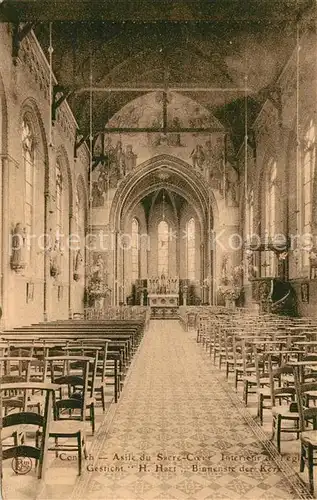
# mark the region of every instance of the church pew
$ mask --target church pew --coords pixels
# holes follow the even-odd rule
[[[86,339],[90,341],[94,339],[100,339],[104,338],[110,340],[111,349],[114,349],[116,346],[123,349],[124,364],[128,364],[130,362],[137,347],[131,334],[125,333],[114,333],[106,332],[106,333],[98,331],[92,332],[91,331],[87,332],[82,331],[74,333],[74,330],[60,330],[46,331],[35,329],[31,332],[29,329],[26,334],[23,329],[19,331],[19,335],[17,338],[17,332],[11,332],[1,336],[2,339],[9,340],[16,340],[27,339],[32,340],[32,337],[35,338],[49,341],[53,339],[68,340],[75,340]]]
[[[133,355],[131,348],[131,339],[129,335],[125,334],[119,335],[115,334],[105,335],[105,336],[98,334],[98,336],[92,335],[87,335],[84,333],[80,333],[58,332],[58,337],[52,333],[48,334],[36,331],[33,335],[34,335],[33,339],[39,340],[43,340],[45,347],[45,342],[64,341],[66,343],[70,341],[86,340],[90,343],[93,341],[97,342],[102,341],[102,337],[109,340],[108,349],[109,352],[118,352],[120,356],[120,377],[123,378]],[[23,335],[18,337],[13,334],[9,335],[3,335],[2,338],[10,342],[10,344],[18,346],[21,342],[25,341],[25,336],[32,343],[32,335]]]
[[[78,321],[66,320],[52,323],[44,323],[32,325],[24,327],[20,327],[10,331],[6,331],[2,338],[9,337],[12,341],[17,334],[24,339],[32,337],[37,339],[52,340],[52,336],[55,341],[57,335],[64,339],[75,340],[88,338],[91,342],[96,334],[99,341],[101,337],[109,338],[109,357],[114,363],[114,379],[115,401],[118,400],[119,395],[127,365],[136,349],[142,335],[144,325],[142,321]]]
[[[133,327],[128,328],[124,328],[116,326],[106,327],[98,325],[82,325],[82,326],[70,324],[60,325],[59,326],[47,324],[48,325],[36,325],[21,327],[15,329],[4,331],[5,334],[20,334],[37,333],[46,334],[61,332],[63,335],[69,332],[70,333],[74,332],[91,334],[95,333],[104,335],[109,333],[126,334],[130,335],[132,337],[134,346],[138,345],[141,339],[141,335],[138,329],[136,329]]]
[[[124,328],[116,326],[106,327],[98,325],[93,326],[91,325],[76,325],[70,324],[66,325],[37,325],[25,327],[20,327],[13,330],[9,330],[4,333],[11,334],[20,333],[24,335],[30,333],[36,333],[40,332],[42,334],[46,333],[48,334],[52,333],[55,334],[60,333],[65,334],[75,332],[82,333],[86,333],[91,335],[95,333],[105,335],[113,333],[114,334],[122,335],[126,334],[131,336],[131,339],[133,348],[137,348],[140,342],[142,337],[141,332],[137,329],[133,327],[129,327]]]
[[[108,379],[108,377],[114,381],[107,381],[107,385],[114,386],[114,401],[117,402],[122,388],[126,368],[123,354],[124,350],[124,347],[119,345],[111,345],[111,340],[108,346],[107,361],[110,361],[110,365],[107,368],[106,374]],[[48,343],[42,343],[42,347],[40,347],[39,337],[36,337],[36,344],[29,340],[29,346],[36,346],[36,352],[35,356],[41,358],[48,354],[46,350],[48,345],[52,349],[56,346],[67,346],[67,341],[66,336],[63,344],[60,339],[54,340],[51,335]],[[10,349],[19,348],[21,345],[26,346],[25,340],[21,337],[17,340],[10,337],[9,341]],[[102,344],[102,339],[96,339],[96,343]],[[82,337],[83,341],[86,337]]]

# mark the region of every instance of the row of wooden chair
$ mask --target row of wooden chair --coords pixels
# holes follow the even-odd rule
[[[95,431],[95,410],[98,397],[105,412],[106,406],[106,387],[109,383],[114,385],[114,402],[118,401],[126,372],[142,338],[145,324],[143,320],[122,321],[114,322],[110,321],[76,320],[33,325],[12,330],[1,334],[0,383],[1,389],[3,430],[1,435],[4,459],[9,458],[30,457],[35,459],[38,466],[38,478],[44,475],[47,451],[78,451],[78,473],[81,474],[83,457],[87,457],[86,421],[90,422],[92,435]],[[32,443],[25,443],[26,429],[30,425],[36,429]],[[9,439],[11,445],[5,446]]]
[[[201,315],[198,321],[197,340],[210,355],[212,360],[220,369],[225,368],[226,378],[234,376],[234,386],[237,391],[241,382],[243,388],[242,395],[243,402],[248,405],[250,392],[255,394],[257,399],[257,415],[261,424],[263,424],[263,411],[269,410],[272,420],[272,439],[276,439],[277,450],[281,453],[281,438],[284,433],[291,433],[301,440],[301,471],[305,463],[308,463],[310,490],[314,489],[312,472],[314,464],[313,452],[317,447],[317,431],[307,430],[307,423],[316,428],[316,411],[307,405],[317,400],[317,370],[313,368],[317,355],[316,351],[317,323],[313,318],[282,318],[269,315],[256,317],[240,313],[227,315],[223,310],[211,315]],[[296,370],[303,366],[307,371],[296,379]],[[304,404],[301,394],[305,394]],[[313,413],[315,419],[309,419]],[[306,433],[309,432],[309,440]]]

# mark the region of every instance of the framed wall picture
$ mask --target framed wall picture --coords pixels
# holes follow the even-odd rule
[[[304,303],[309,303],[309,284],[307,283],[302,283],[301,286],[301,301]]]

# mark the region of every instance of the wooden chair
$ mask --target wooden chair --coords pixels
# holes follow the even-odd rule
[[[49,446],[49,451],[55,451],[58,456],[58,451],[72,451],[77,450],[78,454],[78,474],[81,475],[82,467],[82,455],[87,459],[86,442],[86,433],[85,426],[87,402],[89,397],[88,378],[89,380],[89,366],[91,358],[83,356],[59,356],[55,357],[48,357],[47,361],[50,365],[50,370],[52,382],[60,385],[60,396],[58,400],[55,393],[53,406],[54,414],[54,420],[50,428],[49,437],[55,439],[55,446]],[[76,439],[76,444],[59,444],[57,440],[61,438]],[[76,374],[72,374],[70,366],[71,363],[76,363]],[[64,373],[61,375],[60,369],[55,368],[63,366]]]
[[[306,464],[308,469],[309,485],[311,494],[314,494],[314,484],[313,469],[317,462],[314,453],[317,449],[317,406],[309,407],[306,406],[306,395],[310,392],[317,392],[317,382],[305,382],[301,383],[298,366],[294,366],[295,385],[297,397],[300,423],[300,441],[301,445],[300,458],[300,472],[304,471]],[[308,428],[310,423],[314,428]]]
[[[94,382],[94,391],[98,394],[100,393],[101,397],[101,401],[103,412],[105,412],[106,406],[105,407],[106,393],[106,386],[107,382],[106,377],[107,361],[108,347],[110,340],[107,339],[98,341],[95,339],[85,339],[85,341],[80,341],[81,346],[85,346],[88,350],[83,352],[83,355],[88,355],[87,352],[89,352],[89,347],[100,347],[100,350],[98,350],[97,367],[96,374]],[[69,345],[72,347],[72,344]]]
[[[100,346],[86,345],[82,342],[80,342],[80,345],[68,345],[65,349],[67,355],[74,356],[82,356],[91,358],[91,363],[89,364],[88,383],[88,389],[89,393],[87,394],[86,403],[86,407],[89,411],[89,416],[84,418],[90,421],[92,428],[92,435],[95,431],[95,407],[96,405],[95,390],[97,375],[98,365]],[[81,361],[75,361],[70,364],[70,369],[73,370],[81,366]]]
[[[263,425],[263,413],[264,409],[271,409],[271,398],[270,381],[268,369],[267,364],[267,354],[263,351],[259,352],[257,345],[254,344],[253,347],[254,353],[255,367],[256,371],[255,374],[257,385],[256,391],[258,399],[258,405],[257,416],[259,417],[261,425]],[[270,401],[266,406],[265,401]]]
[[[234,365],[232,364],[233,360],[233,338],[234,336],[231,328],[227,327],[226,327],[223,333],[224,333],[223,340],[223,348],[219,354],[219,367],[221,370],[222,366],[223,362],[224,362],[226,369],[226,375],[227,377],[228,364],[229,362],[229,367]]]
[[[226,359],[225,363],[226,365],[226,376],[227,380],[229,378],[229,374],[232,373],[236,376],[237,372],[237,368],[242,366],[243,364],[242,356],[241,343],[238,337],[233,333],[231,339],[232,346],[231,353],[229,349]]]
[[[56,384],[47,384],[27,382],[21,382],[19,383],[5,383],[0,386],[1,392],[38,390],[46,394],[43,414],[25,411],[11,413],[2,418],[2,424],[1,437],[2,439],[13,433],[26,432],[31,426],[32,430],[36,425],[37,433],[39,428],[41,429],[41,439],[36,440],[35,446],[20,444],[16,439],[13,445],[6,448],[2,448],[2,460],[15,458],[17,460],[22,457],[34,458],[38,467],[38,479],[43,478],[45,469],[48,447],[47,445],[51,422],[53,398],[54,391],[60,387]]]
[[[36,380],[32,379],[32,368],[39,363],[37,359],[29,357],[15,357],[7,356],[9,357],[0,358],[0,381],[3,383],[28,382],[44,382],[43,378],[40,380]],[[2,398],[2,405],[6,414],[11,410],[18,409],[37,408],[38,413],[40,413],[40,408],[41,402],[35,399],[33,390],[32,393],[24,391],[19,392],[12,390],[10,394],[4,394]]]
[[[272,363],[272,353],[268,353],[268,366],[270,382],[272,413],[272,440],[276,433],[277,444],[277,448],[280,453],[281,449],[281,433],[296,433],[298,439],[299,435],[299,415],[297,405],[295,400],[296,398],[295,381],[292,386],[290,383],[289,376],[294,374],[292,366],[284,365],[277,368],[273,368]],[[295,423],[293,427],[283,427],[283,421],[291,422]],[[284,383],[283,376],[287,375],[287,381]]]
[[[237,355],[234,371],[235,369],[235,388],[237,391],[239,382],[243,382],[243,398],[246,402],[246,379],[255,372],[255,367],[254,362],[252,358],[252,344],[250,343],[250,339],[242,338],[237,343],[237,353],[239,353],[239,358]]]

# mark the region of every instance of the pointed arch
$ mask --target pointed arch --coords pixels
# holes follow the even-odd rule
[[[34,98],[28,98],[21,104],[20,119],[20,130],[22,126],[23,117],[28,116],[34,128],[35,137],[37,141],[38,150],[41,154],[42,159],[45,167],[47,187],[48,187],[48,172],[49,160],[48,147],[47,136],[42,116],[37,103]]]
[[[204,183],[202,178],[196,173],[188,163],[173,156],[167,155],[158,155],[139,165],[137,169],[125,177],[117,190],[111,205],[110,216],[110,225],[113,231],[120,231],[123,210],[127,203],[131,205],[137,203],[140,198],[147,194],[163,187],[166,189],[171,189],[185,198],[195,209],[202,229],[208,227],[208,219],[211,208],[212,218],[212,227],[218,226],[219,216],[217,203],[213,194]],[[161,170],[166,170],[169,174],[173,176],[176,182],[172,186],[160,177]],[[142,183],[147,184],[146,188],[139,190]]]

